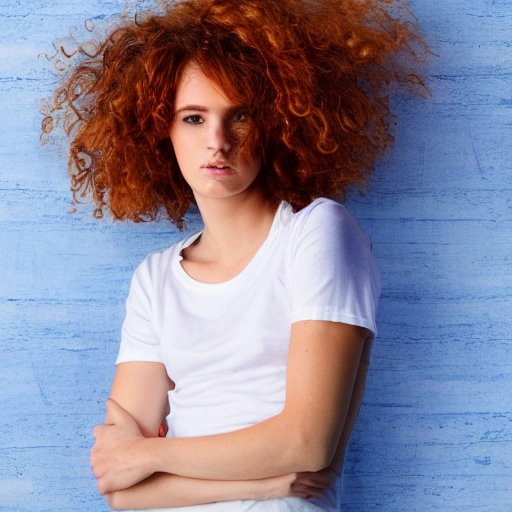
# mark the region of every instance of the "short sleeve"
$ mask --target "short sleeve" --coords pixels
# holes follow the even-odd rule
[[[376,335],[375,315],[381,289],[380,276],[371,251],[371,244],[357,222],[349,213],[344,206],[330,200],[323,199],[316,201],[299,213],[300,220],[297,224],[294,240],[292,259],[292,322],[304,320],[321,320],[345,323],[364,327]]]
[[[122,327],[121,342],[119,353],[116,364],[131,361],[162,362],[160,352],[160,341],[154,326],[152,310],[153,289],[148,258],[146,258],[136,270],[132,279],[129,294],[126,303],[126,316]]]

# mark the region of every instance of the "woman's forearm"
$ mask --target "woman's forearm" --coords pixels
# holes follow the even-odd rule
[[[233,481],[242,480],[256,480],[274,477],[302,471],[296,453],[305,453],[305,450],[293,450],[294,440],[298,436],[292,432],[290,419],[286,420],[284,416],[271,418],[259,424],[239,431],[211,436],[192,438],[145,438],[141,433],[135,419],[111,398],[107,403],[109,425],[97,425],[93,430],[96,442],[91,451],[91,466],[94,474],[98,480],[98,489],[101,495],[130,488],[143,481],[155,473],[164,473],[197,479]]]
[[[160,473],[156,473],[133,487],[111,493],[105,497],[113,510],[124,510],[128,509],[137,510],[152,508],[178,507],[242,499],[248,499],[263,500],[272,498],[283,497],[289,493],[290,488],[296,477],[291,475],[271,479],[238,481],[219,481],[195,479]]]
[[[323,468],[314,466],[312,448],[310,461],[304,456],[308,451],[305,446],[300,446],[300,433],[294,431],[290,421],[284,413],[251,427],[237,431],[219,435],[189,438],[156,438],[142,440],[136,457],[155,472],[161,472],[189,477],[219,480],[246,480],[268,478],[293,472],[316,471]]]

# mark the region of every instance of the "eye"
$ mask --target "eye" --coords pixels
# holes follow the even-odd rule
[[[183,119],[184,122],[192,124],[201,124],[204,122],[200,115],[190,115],[192,116],[188,116]]]
[[[247,112],[244,110],[238,112],[234,115],[233,120],[236,122],[243,122],[247,120],[248,116]]]

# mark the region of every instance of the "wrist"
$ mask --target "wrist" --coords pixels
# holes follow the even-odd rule
[[[133,454],[138,463],[139,468],[148,476],[156,472],[158,465],[157,452],[158,454],[157,448],[150,442],[155,438],[140,438],[133,447]]]
[[[153,437],[155,438],[145,438],[141,440],[140,447],[140,456],[144,466],[148,473],[152,474],[160,472],[165,473],[170,473],[168,466],[164,461],[168,462],[168,458],[164,454],[165,446],[170,440],[166,438]]]
[[[271,479],[262,479],[260,480],[251,480],[245,481],[247,488],[245,494],[247,494],[240,499],[250,499],[254,500],[261,501],[267,500],[273,497],[271,490],[271,486],[268,480]]]
[[[254,485],[252,498],[260,501],[278,498],[282,498],[290,495],[290,487],[296,478],[296,474],[288,474],[280,476],[251,481]]]

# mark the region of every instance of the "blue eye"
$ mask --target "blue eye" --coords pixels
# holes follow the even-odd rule
[[[188,116],[183,119],[184,122],[192,124],[199,124],[203,123],[203,121],[200,115],[190,115],[192,116]]]

